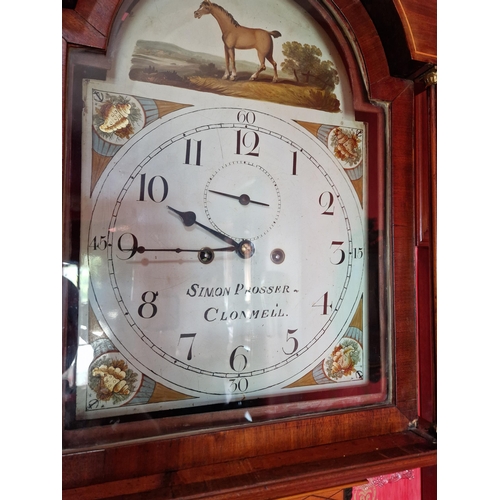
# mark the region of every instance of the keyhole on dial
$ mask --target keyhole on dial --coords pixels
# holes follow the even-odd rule
[[[275,249],[271,252],[270,256],[271,260],[274,264],[281,264],[285,259],[285,254],[283,250],[281,249]]]
[[[204,264],[208,264],[212,262],[214,259],[214,252],[212,249],[208,248],[202,248],[198,253],[198,258],[200,262]]]

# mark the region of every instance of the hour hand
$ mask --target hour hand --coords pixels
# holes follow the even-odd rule
[[[188,227],[195,224],[227,243],[235,247],[237,254],[244,259],[252,257],[255,251],[255,248],[252,242],[248,240],[243,240],[238,242],[228,236],[202,224],[196,221],[196,215],[193,211],[182,212],[170,206],[167,207],[181,217],[184,225]]]
[[[196,215],[193,211],[182,212],[177,210],[170,206],[168,208],[180,216],[182,220],[184,225],[188,227],[195,224],[207,231],[218,238],[231,245],[235,247],[239,247],[239,243],[233,239],[200,223],[196,219]]]

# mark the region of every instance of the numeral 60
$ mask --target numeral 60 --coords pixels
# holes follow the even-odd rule
[[[254,124],[255,122],[255,115],[253,112],[239,111],[237,115],[237,119],[239,123],[245,123]]]

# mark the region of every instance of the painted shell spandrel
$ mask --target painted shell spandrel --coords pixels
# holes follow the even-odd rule
[[[104,119],[104,123],[98,128],[105,133],[116,133],[118,130],[126,128],[130,123],[128,117],[131,111],[131,104],[116,103],[118,104],[106,104],[101,107],[100,112]]]
[[[350,131],[339,127],[334,130],[332,135],[331,144],[333,147],[335,156],[341,160],[351,165],[357,163],[361,158],[361,150],[360,146],[361,138],[361,131],[357,130]]]

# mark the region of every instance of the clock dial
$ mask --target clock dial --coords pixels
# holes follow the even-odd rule
[[[260,238],[269,232],[278,221],[281,209],[281,199],[278,185],[271,175],[260,165],[246,160],[236,160],[224,165],[213,174],[208,181],[204,193],[204,203],[206,216],[213,226],[225,234],[251,240]],[[256,138],[260,137],[257,132]],[[252,193],[252,197],[247,193]]]
[[[353,360],[345,353],[358,350],[358,369],[363,363],[363,337],[344,346],[354,313],[359,310],[364,284],[364,217],[358,194],[338,161],[324,145],[296,123],[256,109],[238,107],[208,108],[196,106],[168,114],[142,130],[115,156],[96,185],[85,244],[91,289],[90,301],[104,332],[130,364],[156,382],[189,397],[160,404],[161,409],[246,400],[316,390],[322,385],[291,387],[296,381],[319,366],[324,371],[325,360],[337,350],[344,349],[330,364]],[[350,383],[364,383],[361,376],[345,378]]]

